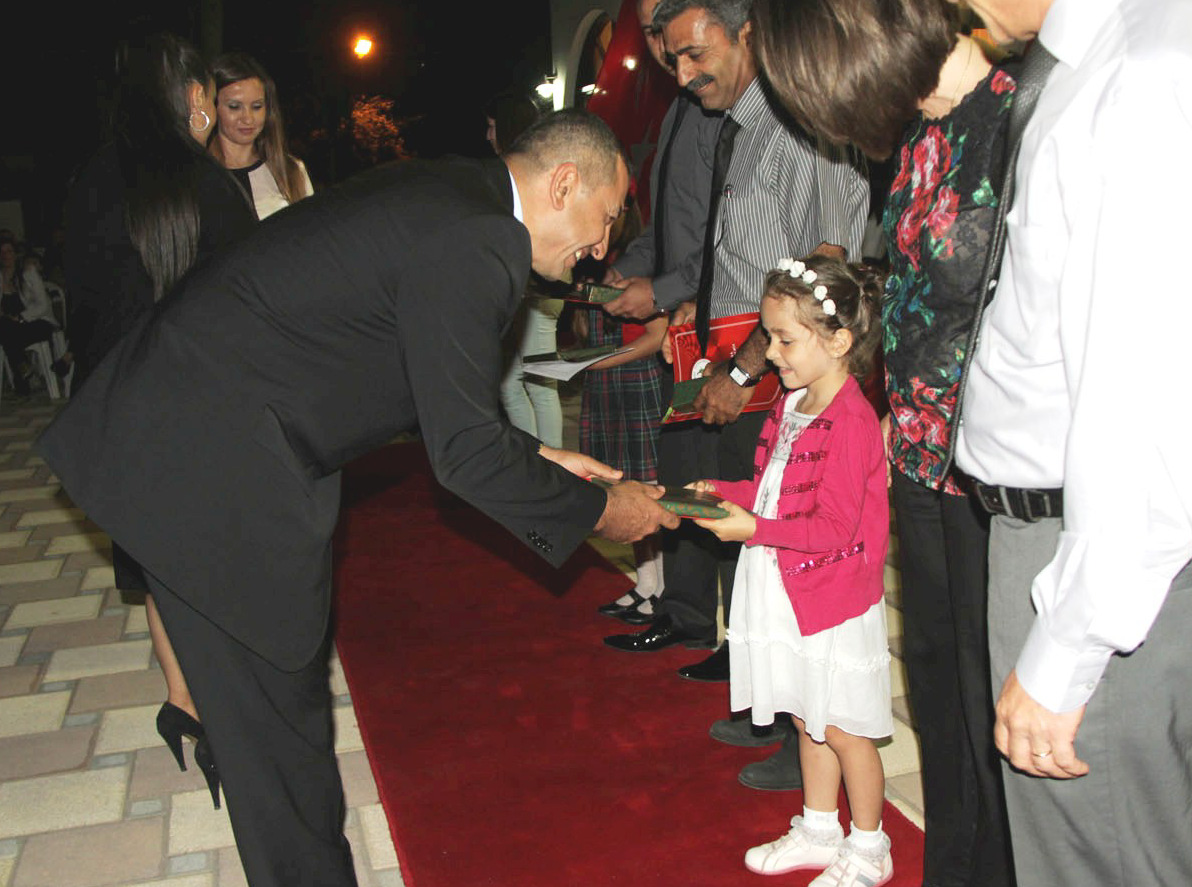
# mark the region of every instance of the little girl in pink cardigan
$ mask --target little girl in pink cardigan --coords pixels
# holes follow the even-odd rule
[[[804,807],[784,836],[746,851],[745,865],[754,872],[775,875],[803,869],[824,869],[812,887],[885,884],[893,875],[889,841],[880,827],[885,777],[874,741],[893,732],[883,577],[888,541],[887,465],[878,418],[856,381],[870,371],[880,340],[880,277],[869,270],[817,255],[801,261],[786,259],[767,278],[760,314],[770,342],[767,354],[789,392],[770,414],[758,440],[753,480],[736,482],[700,481],[692,486],[723,496],[729,517],[698,522],[724,541],[743,541],[729,626],[731,709],[750,709],[754,724],[771,724],[776,712],[789,712],[797,728],[804,787]],[[846,839],[839,822],[837,804],[842,775],[853,820]]]

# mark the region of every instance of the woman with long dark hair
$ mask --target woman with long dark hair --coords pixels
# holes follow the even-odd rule
[[[263,219],[285,206],[313,193],[313,186],[302,162],[288,153],[275,82],[260,64],[249,55],[237,52],[223,54],[214,61],[213,68],[217,88],[216,107],[218,120],[215,137],[210,142],[211,153],[236,176],[251,195],[259,218]]]
[[[956,427],[958,398],[985,296],[980,284],[1003,181],[1004,143],[1016,83],[1006,70],[990,63],[977,41],[959,32],[953,5],[942,0],[756,0],[752,9],[757,54],[779,101],[804,127],[837,142],[851,142],[876,159],[895,155],[894,176],[883,217],[891,264],[882,309],[892,491],[900,544],[903,650],[912,714],[920,737],[925,821],[924,885],[1010,887],[1014,879],[1000,764],[993,740],[993,711],[986,616],[988,517],[975,503],[969,480],[951,464],[951,441]]]
[[[123,45],[118,55],[118,80],[112,138],[76,177],[67,202],[66,280],[70,297],[72,348],[76,366],[74,384],[83,385],[91,371],[123,335],[146,320],[180,280],[223,245],[241,238],[256,224],[253,210],[240,187],[205,150],[215,118],[215,84],[207,64],[192,46],[171,34],[158,34]],[[167,680],[168,698],[158,715],[158,729],[184,770],[182,735],[196,739],[195,756],[219,807],[218,779],[196,710],[151,598],[145,598],[155,651]],[[116,586],[122,590],[147,591],[141,566],[117,545],[112,545]]]

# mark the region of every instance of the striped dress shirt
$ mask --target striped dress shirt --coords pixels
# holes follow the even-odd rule
[[[863,231],[868,211],[869,191],[862,162],[847,151],[789,128],[776,115],[758,78],[754,80],[727,113],[742,126],[736,137],[717,220],[715,267],[711,296],[711,318],[758,311],[765,276],[784,257],[803,257],[824,243],[842,246],[850,259],[859,260]]]

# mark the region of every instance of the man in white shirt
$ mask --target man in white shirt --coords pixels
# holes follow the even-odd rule
[[[1023,137],[1014,202],[1007,217],[1007,248],[994,300],[987,311],[969,378],[957,451],[957,464],[976,480],[993,519],[990,560],[990,643],[997,707],[996,740],[1012,765],[1006,786],[1019,885],[1192,884],[1188,813],[1192,801],[1192,571],[1192,425],[1186,405],[1187,352],[1179,342],[1192,328],[1192,288],[1178,263],[1192,228],[1192,180],[1175,160],[1192,146],[1192,0],[971,0],[996,39],[1037,39],[1057,60]]]

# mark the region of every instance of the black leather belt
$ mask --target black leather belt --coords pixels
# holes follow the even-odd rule
[[[1062,489],[1025,489],[991,485],[973,481],[973,486],[977,499],[984,509],[992,514],[1005,515],[1029,522],[1034,522],[1044,518],[1060,518],[1063,513],[1063,502]]]

